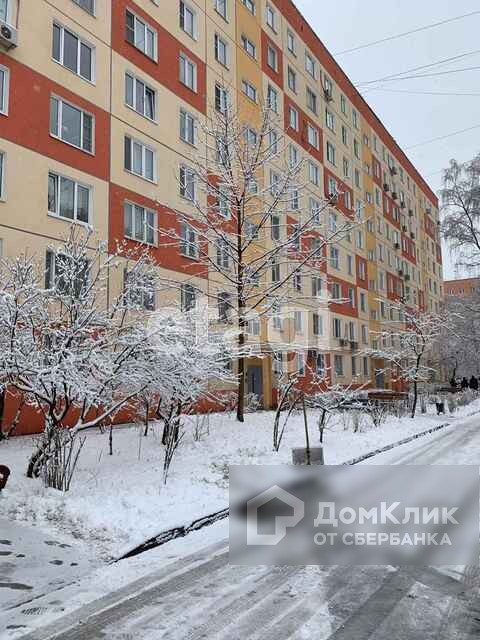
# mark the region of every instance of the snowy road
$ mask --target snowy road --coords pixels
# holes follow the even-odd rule
[[[99,602],[87,605],[50,625],[22,637],[37,640],[56,638],[60,640],[131,640],[135,639],[162,640],[246,640],[318,639],[343,640],[419,640],[439,639],[472,640],[480,637],[480,571],[472,567],[464,571],[456,567],[441,573],[431,568],[407,570],[388,567],[333,568],[316,567],[256,568],[233,567],[228,564],[227,541],[219,540],[215,544],[164,568],[134,584],[113,592]],[[368,464],[480,464],[480,418],[473,417],[443,431],[369,460]]]

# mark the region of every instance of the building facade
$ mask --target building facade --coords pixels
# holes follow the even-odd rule
[[[303,311],[307,317],[297,316],[296,331],[307,332],[306,348],[318,355],[333,382],[390,386],[380,364],[362,353],[371,346],[375,335],[392,317],[391,305],[401,298],[414,308],[437,311],[443,296],[437,198],[290,0],[34,0],[0,0],[0,238],[3,255],[11,256],[25,250],[42,258],[50,245],[63,239],[71,222],[91,225],[112,251],[119,241],[147,244],[163,275],[202,289],[209,286],[208,273],[180,245],[161,246],[155,229],[175,224],[174,210],[189,213],[189,204],[179,190],[177,172],[196,145],[195,124],[218,106],[218,94],[227,86],[238,112],[253,123],[260,118],[260,106],[272,94],[292,146],[306,157],[310,175],[306,175],[310,201],[323,201],[334,187],[344,194],[343,206],[336,206],[335,215],[347,218],[362,210],[365,224],[335,246],[322,272],[327,296],[348,300],[344,304],[325,303],[314,321],[308,304]],[[266,407],[275,402],[276,373],[272,357],[249,361],[248,389],[262,396]],[[252,326],[252,334],[263,333],[262,322]],[[303,368],[297,357],[287,367]]]
[[[445,296],[447,298],[467,298],[473,296],[475,292],[480,290],[480,278],[462,278],[464,279],[449,280],[444,282]]]

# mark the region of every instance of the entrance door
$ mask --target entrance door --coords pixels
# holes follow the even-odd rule
[[[381,370],[377,369],[375,372],[376,386],[377,389],[384,389],[385,385],[385,379],[384,372]]]
[[[247,373],[247,384],[248,394],[253,394],[257,397],[259,402],[262,403],[263,401],[263,375],[261,366],[249,366]]]

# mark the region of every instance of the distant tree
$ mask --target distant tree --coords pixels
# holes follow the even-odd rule
[[[445,170],[443,178],[443,187],[441,192],[442,206],[442,222],[441,229],[443,236],[448,243],[455,255],[457,265],[470,270],[476,270],[480,265],[480,154],[472,160],[463,164],[451,159],[449,168]]]

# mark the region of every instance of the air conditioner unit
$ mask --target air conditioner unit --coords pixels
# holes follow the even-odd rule
[[[384,191],[388,192],[390,189],[390,187],[388,183],[384,183],[383,186]]]
[[[359,346],[358,342],[354,341],[350,341],[350,347],[352,351],[353,351],[357,350]]]
[[[407,231],[407,226],[403,225],[402,228],[402,230],[405,234]]]
[[[403,201],[401,201],[400,206],[403,209],[407,208],[406,207],[406,203]]]
[[[429,207],[427,208],[426,209],[426,213],[430,215],[431,215],[432,211],[430,207]]]
[[[397,170],[395,166],[391,166],[390,168],[390,172],[392,176],[397,175]]]
[[[409,274],[406,274],[405,276],[405,280],[408,281],[410,281],[411,278]]]
[[[411,232],[410,235],[411,239],[415,239],[415,235],[414,232]]]
[[[0,46],[8,50],[9,49],[17,46],[18,42],[18,33],[16,28],[12,26],[1,20],[0,21]]]
[[[339,343],[340,347],[344,347],[348,346],[348,340],[343,338],[339,338]]]
[[[409,217],[413,217],[414,216],[414,212],[413,209],[409,209],[408,213]]]
[[[397,198],[398,200],[398,196],[397,192],[393,191],[392,194],[392,198],[396,200]]]
[[[403,270],[399,269],[401,270],[398,270],[398,274],[401,278],[404,274]]]
[[[399,243],[395,243],[394,246],[394,248],[398,250],[399,248],[400,250],[400,245]]]
[[[323,87],[325,88],[323,90],[325,99],[327,102],[331,102],[333,99],[333,97],[331,91],[327,88]]]

